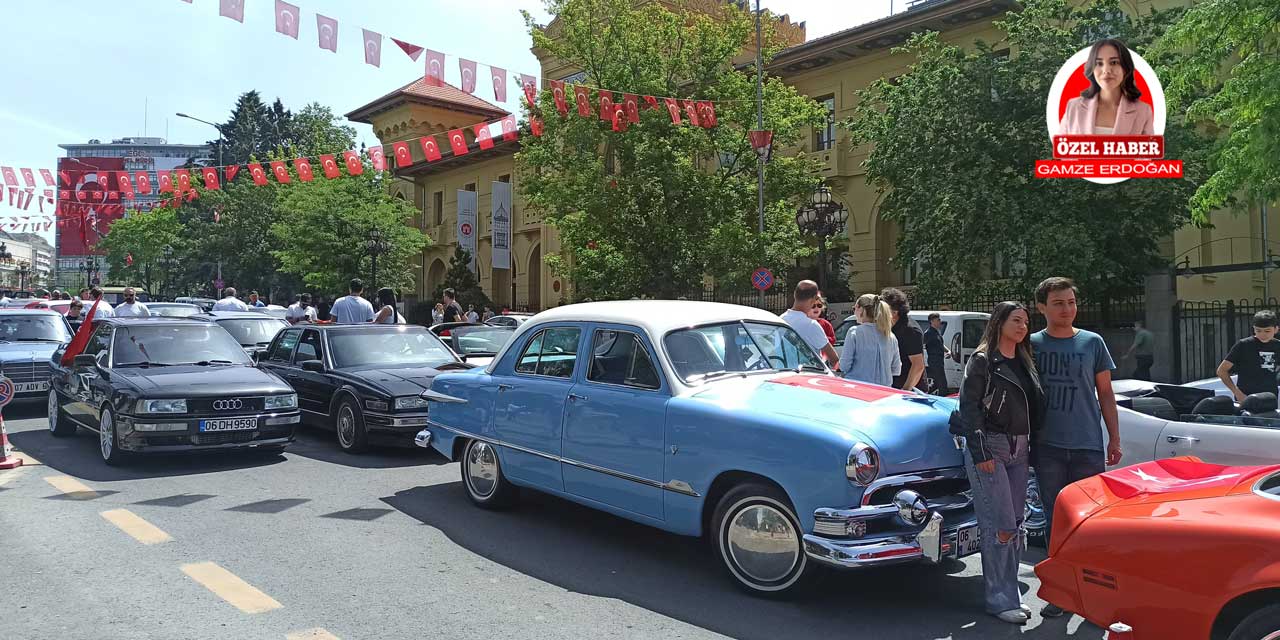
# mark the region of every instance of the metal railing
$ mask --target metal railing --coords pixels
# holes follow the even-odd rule
[[[1257,311],[1280,309],[1280,301],[1273,297],[1268,299],[1253,299],[1199,302],[1180,301],[1174,308],[1173,336],[1175,376],[1179,382],[1186,382],[1214,376],[1218,365],[1237,341],[1252,335],[1252,317]]]

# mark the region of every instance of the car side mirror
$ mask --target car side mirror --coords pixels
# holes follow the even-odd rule
[[[306,371],[318,373],[325,373],[325,368],[323,362],[319,360],[309,360],[301,362],[301,367]]]
[[[73,366],[76,368],[93,368],[98,365],[98,361],[95,355],[91,354],[77,354],[73,360]]]

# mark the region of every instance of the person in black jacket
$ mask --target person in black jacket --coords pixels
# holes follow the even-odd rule
[[[1000,302],[993,310],[982,339],[967,365],[960,393],[960,417],[958,435],[963,435],[966,443],[966,469],[971,483],[981,538],[981,551],[987,612],[1006,622],[1025,625],[1029,617],[1029,608],[1021,604],[1018,577],[1020,557],[1025,545],[1023,522],[1029,462],[1029,446],[1043,419],[1044,396],[1033,357],[1029,335],[1029,315],[1025,306],[1016,302]]]

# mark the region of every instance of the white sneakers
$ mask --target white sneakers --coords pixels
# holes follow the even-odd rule
[[[1022,608],[1005,611],[994,615],[999,619],[1007,623],[1020,625],[1028,623],[1029,615],[1027,611]]]

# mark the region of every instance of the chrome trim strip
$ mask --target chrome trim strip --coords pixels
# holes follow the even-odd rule
[[[964,468],[945,468],[900,475],[886,476],[871,482],[864,491],[861,500],[863,506],[870,506],[869,501],[872,495],[878,490],[886,487],[903,486],[910,484],[945,479],[967,479]]]

